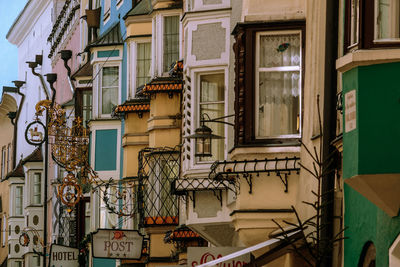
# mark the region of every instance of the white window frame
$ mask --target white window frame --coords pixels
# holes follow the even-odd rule
[[[200,96],[200,92],[199,88],[201,75],[224,73],[225,88],[224,97],[225,95],[224,115],[226,116],[228,113],[228,105],[229,107],[228,99],[228,95],[229,73],[228,66],[218,66],[214,67],[210,67],[196,68],[196,70],[192,70],[189,77],[194,77],[191,82],[191,88],[196,88],[199,90],[193,90],[194,94],[191,99],[191,128],[190,130],[193,134],[200,125],[200,117],[198,105],[198,101]],[[204,173],[205,169],[209,171],[209,169],[214,161],[204,161],[198,162],[196,158],[194,149],[191,149],[190,154],[190,165],[184,172],[192,174]],[[228,125],[224,125],[224,135],[226,139],[228,135]],[[195,139],[188,139],[192,148],[196,147],[195,146]],[[225,142],[224,153],[224,158],[227,159],[227,142]],[[229,122],[228,118],[225,118],[224,121]]]
[[[24,204],[24,186],[22,185],[16,185],[14,189],[14,197],[15,201],[13,201],[14,203],[13,212],[15,216],[23,216]],[[21,189],[21,214],[17,213],[17,192],[20,187]]]
[[[255,40],[255,59],[254,66],[255,80],[254,84],[255,88],[255,100],[259,99],[259,72],[269,72],[280,71],[284,72],[291,71],[298,71],[300,79],[299,80],[299,130],[299,134],[291,134],[268,136],[258,136],[258,132],[259,122],[258,118],[259,108],[259,103],[256,101],[254,101],[254,107],[255,111],[254,115],[255,127],[255,139],[284,138],[300,138],[302,130],[301,126],[302,118],[301,109],[302,111],[302,80],[303,80],[302,76],[303,56],[302,51],[303,47],[302,40],[302,30],[281,30],[279,31],[260,31],[256,33]],[[260,61],[259,51],[260,51],[260,36],[282,35],[280,34],[299,34],[300,44],[300,61],[299,66],[285,66],[277,67],[261,68],[259,67]]]
[[[43,176],[41,171],[34,171],[32,172],[31,183],[31,187],[30,201],[31,205],[42,205],[43,193],[42,195],[43,189]],[[35,175],[38,174],[40,175],[40,199],[39,203],[35,203],[34,186],[35,188]]]
[[[103,195],[105,194],[101,191],[100,190],[98,196],[99,206],[99,210],[98,208],[99,214],[99,220],[98,222],[99,228],[119,228],[119,220],[118,215],[114,213],[110,213],[103,200]],[[115,219],[115,225],[107,225],[108,221],[109,220],[113,222],[114,222]],[[107,189],[109,193],[111,189],[115,189],[115,187],[111,187]],[[114,195],[115,195],[115,191],[114,194],[110,194],[107,196],[110,198]],[[115,201],[119,201],[116,198]]]
[[[104,63],[106,64],[99,63],[99,68],[97,69],[99,72],[97,85],[96,96],[92,95],[92,100],[96,99],[97,100],[92,107],[92,111],[93,111],[97,112],[97,116],[93,116],[93,118],[97,117],[100,118],[111,118],[111,114],[102,114],[102,84],[103,72],[103,68],[110,67],[118,67],[118,80],[117,105],[119,105],[121,101],[121,68],[121,63],[119,62],[111,62],[109,63]]]
[[[177,16],[181,19],[181,13],[173,10],[171,11],[164,11],[162,14],[160,13],[153,18],[152,23],[152,73],[151,77],[158,76],[168,76],[168,72],[163,72],[164,57],[163,53],[164,45],[164,17]],[[182,24],[180,21],[179,26],[178,53],[179,54],[178,59],[181,59],[183,50],[181,46],[182,44],[181,39],[182,41]]]
[[[211,75],[216,74],[223,74],[224,78],[224,99],[223,101],[219,101],[207,102],[207,104],[223,104],[224,106],[224,114],[221,116],[225,116],[227,115],[226,111],[227,99],[226,93],[227,89],[227,85],[225,77],[225,73],[222,71],[220,72],[217,71],[213,72],[208,72],[198,73],[196,79],[196,87],[197,89],[195,91],[197,95],[196,96],[196,115],[197,113],[196,120],[196,126],[197,128],[201,126],[200,110],[201,88],[201,76]],[[195,160],[197,164],[211,163],[215,162],[215,159],[207,160],[201,160],[197,157],[194,157]],[[216,159],[218,160],[222,160],[227,157],[226,156],[226,143],[224,146],[224,155],[222,159]],[[224,128],[224,136],[226,137],[226,124],[223,124]],[[219,140],[224,141],[226,138]],[[216,119],[211,117],[210,119]],[[227,119],[223,120],[227,122]],[[201,103],[204,104],[206,103]],[[212,133],[215,134],[217,133]]]
[[[149,35],[149,37],[138,38],[133,41],[132,40],[129,44],[129,55],[128,57],[130,61],[129,66],[129,75],[128,82],[129,86],[127,86],[127,95],[129,99],[134,97],[136,92],[137,86],[136,87],[137,82],[136,78],[137,70],[137,51],[138,51],[137,47],[139,43],[150,43],[151,51],[151,56],[150,75],[150,79],[151,79],[153,72],[153,51],[154,47],[153,46],[152,39]]]
[[[103,13],[103,23],[105,24],[109,21],[110,17],[111,9],[111,0],[104,0]]]

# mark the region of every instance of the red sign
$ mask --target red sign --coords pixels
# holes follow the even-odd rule
[[[244,248],[228,247],[188,247],[188,267],[194,267],[223,257]],[[228,260],[222,263],[215,265],[221,267],[241,267],[250,262],[250,253],[243,255],[233,259]]]

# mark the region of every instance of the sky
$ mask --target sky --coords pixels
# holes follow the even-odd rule
[[[7,41],[6,36],[11,26],[18,15],[22,10],[27,2],[27,0],[0,0],[0,97],[1,99],[2,86],[13,86],[12,81],[17,79],[18,75],[18,58],[17,47]]]

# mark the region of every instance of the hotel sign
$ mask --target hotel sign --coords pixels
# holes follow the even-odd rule
[[[187,253],[188,255],[188,267],[193,267],[218,259],[235,252],[245,248],[233,247],[188,247]],[[218,264],[218,267],[230,266],[233,267],[242,267],[246,264],[250,262],[250,253],[247,253],[236,258],[230,259],[223,263]]]
[[[53,267],[79,267],[78,256],[80,251],[76,248],[69,247],[60,245],[52,244],[50,250],[50,266]]]
[[[134,230],[105,229],[99,229],[97,232],[92,234],[92,249],[93,257],[98,258],[130,259],[140,259],[142,250],[143,242],[143,237],[138,231]]]
[[[356,90],[351,90],[345,94],[345,133],[349,132],[356,129],[357,121],[357,116],[356,111],[357,113],[356,100]]]

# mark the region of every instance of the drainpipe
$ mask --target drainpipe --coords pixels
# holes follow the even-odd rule
[[[29,64],[29,68],[31,68],[32,72],[32,74],[38,77],[39,77],[40,80],[44,91],[46,95],[46,99],[49,100],[50,98],[50,94],[47,86],[42,75],[36,72],[35,73],[35,68],[37,67],[39,63],[35,61],[36,62],[25,62]]]
[[[71,59],[72,55],[72,51],[70,50],[62,50],[58,53],[61,55],[61,58],[64,62],[64,66],[67,70],[67,77],[71,92],[72,92],[73,96],[73,99],[75,96],[75,88],[72,82],[71,75],[71,69],[68,64],[68,60]]]
[[[17,145],[17,139],[18,125],[18,121],[20,116],[21,110],[23,106],[25,98],[25,94],[21,93],[20,89],[25,82],[26,81],[21,81],[15,80],[17,81],[13,81],[13,82],[17,89],[17,93],[21,96],[21,99],[20,104],[17,111],[14,124],[13,143],[13,168],[17,167],[16,166],[16,155],[17,149],[16,151]]]
[[[336,150],[330,143],[336,138],[336,109],[337,73],[335,64],[338,54],[338,5],[339,1],[335,0],[326,0],[326,22],[325,57],[325,70],[323,110],[323,115],[322,158],[323,162],[329,164],[330,155]],[[321,266],[326,267],[331,267],[333,258],[332,247],[326,247],[327,240],[332,241],[334,234],[333,222],[334,216],[334,182],[335,178],[334,171],[322,178],[322,204],[323,208],[321,214],[321,224],[323,227],[321,230],[321,248],[328,252],[327,256],[321,261]],[[324,166],[325,170],[328,166]]]
[[[45,144],[44,167],[44,189],[45,187],[44,194],[44,201],[43,208],[44,214],[43,237],[44,242],[43,255],[44,253],[43,262],[43,266],[47,267],[47,262],[46,264],[47,258],[47,212],[48,184],[48,145],[49,145],[48,138],[46,138]],[[53,85],[54,83],[57,79],[57,74],[53,73],[50,73],[45,75],[52,91],[52,98],[51,107],[53,107],[55,99],[56,94],[56,90],[55,90]],[[48,130],[49,116],[47,108],[46,111],[46,131]]]

